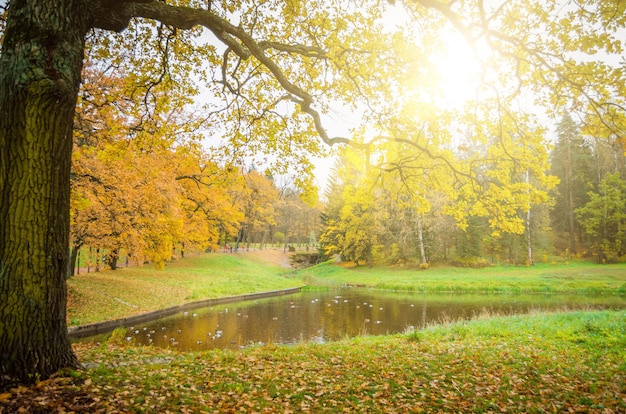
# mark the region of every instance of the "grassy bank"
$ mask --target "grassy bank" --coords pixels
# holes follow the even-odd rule
[[[588,294],[626,294],[626,263],[613,265],[598,265],[588,262],[573,262],[568,264],[538,264],[532,267],[491,267],[479,269],[473,269],[450,267],[433,267],[427,270],[410,269],[387,267],[366,267],[348,268],[329,263],[325,263],[299,272],[299,276],[309,285],[339,286],[344,285],[358,285],[381,289],[427,292],[506,293],[565,293]]]
[[[68,316],[70,325],[78,325],[120,318],[152,310],[156,310],[198,300],[282,289],[299,286],[301,281],[283,276],[289,270],[250,254],[199,254],[168,263],[164,270],[156,271],[153,266],[131,267],[78,275],[68,280]]]
[[[0,412],[72,412],[106,413],[137,412],[460,412],[626,412],[626,310],[498,317],[482,313],[479,320],[436,326],[411,334],[359,338],[326,344],[274,345],[236,350],[218,350],[185,353],[167,349],[129,346],[118,331],[102,344],[74,344],[76,352],[87,369],[77,372],[69,371],[31,387],[0,393]],[[322,287],[349,284],[410,291],[451,292],[546,292],[619,294],[625,291],[626,267],[585,264],[541,265],[531,268],[504,268],[472,269],[432,268],[427,271],[384,268],[342,268],[329,263],[294,274],[267,260],[267,254],[228,254],[197,255],[169,264],[164,271],[156,271],[150,266],[87,274],[70,280],[69,312],[75,323],[111,319],[200,299],[287,288],[308,282]]]
[[[378,267],[347,268],[328,263],[299,271],[296,275],[278,264],[282,257],[280,251],[268,251],[234,254],[200,254],[169,263],[164,270],[158,271],[151,266],[132,267],[78,275],[69,280],[68,317],[71,326],[110,320],[199,300],[295,287],[305,284],[311,288],[347,285],[360,285],[374,288],[412,292],[519,293],[561,293],[626,295],[626,264],[614,265],[599,265],[583,262],[556,265],[542,264],[532,267],[497,267],[481,269],[468,269],[449,267],[435,267],[425,270]]]
[[[21,407],[28,413],[50,406],[67,411],[100,413],[135,412],[401,412],[595,412],[626,412],[626,312],[616,311],[517,316],[473,321],[429,328],[414,334],[353,339],[324,345],[270,346],[234,351],[212,351],[200,353],[180,353],[148,347],[136,348],[109,343],[101,346],[77,345],[76,351],[89,369],[43,382],[36,387],[19,389],[0,396],[0,412],[12,412]]]

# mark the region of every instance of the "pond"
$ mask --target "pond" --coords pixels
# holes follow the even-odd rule
[[[617,296],[541,295],[417,294],[390,292],[353,288],[324,291],[307,291],[285,296],[225,304],[185,311],[178,314],[126,328],[126,340],[132,343],[189,350],[201,350],[217,348],[237,348],[257,344],[292,344],[300,342],[313,342],[322,343],[355,336],[398,333],[421,328],[429,324],[472,318],[482,314],[497,315],[527,313],[532,311],[557,310],[626,308],[626,298]]]

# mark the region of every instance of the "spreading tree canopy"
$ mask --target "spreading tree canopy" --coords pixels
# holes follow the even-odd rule
[[[172,91],[171,100],[201,94],[209,99],[201,111],[206,130],[218,131],[227,141],[224,151],[245,154],[272,153],[278,169],[293,166],[308,172],[307,156],[323,153],[325,144],[352,143],[364,148],[381,139],[404,143],[449,169],[454,176],[472,181],[468,188],[485,188],[478,171],[451,163],[443,152],[424,145],[420,133],[392,134],[397,125],[407,125],[406,110],[415,100],[433,101],[451,120],[444,135],[428,134],[429,140],[452,139],[452,132],[462,124],[470,137],[498,147],[492,152],[511,159],[506,169],[487,186],[507,185],[516,169],[534,170],[530,163],[516,164],[526,151],[511,142],[521,137],[531,145],[542,145],[528,116],[516,116],[521,100],[547,114],[561,114],[566,107],[596,136],[624,137],[625,87],[624,62],[606,63],[623,52],[626,3],[619,1],[485,1],[407,0],[403,4],[376,0],[354,1],[145,0],[10,0],[1,10],[2,48],[0,52],[0,337],[0,385],[31,382],[77,363],[66,334],[65,276],[68,262],[70,182],[73,123],[85,58],[100,68],[113,67],[135,84],[123,98],[144,103],[133,130],[138,132],[163,102],[156,89]],[[442,45],[441,31],[461,33],[458,42],[475,51],[481,64],[476,106],[452,118],[432,84],[439,74],[430,58]],[[351,136],[336,136],[328,132],[328,116],[336,106],[355,113],[362,126],[354,129]],[[392,22],[383,19],[391,8],[400,8],[402,18]],[[430,121],[427,131],[439,130]]]

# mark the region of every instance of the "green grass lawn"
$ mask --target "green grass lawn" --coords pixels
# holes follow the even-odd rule
[[[202,253],[169,263],[164,270],[155,270],[154,266],[131,267],[78,275],[68,280],[68,317],[70,325],[78,325],[120,318],[136,314],[205,299],[276,290],[300,286],[302,281],[284,276],[290,270],[261,260],[255,256],[243,254],[208,254]]]
[[[324,263],[295,273],[263,259],[263,254],[208,254],[202,253],[169,263],[164,270],[156,270],[150,265],[78,275],[68,281],[68,319],[71,326],[110,320],[199,300],[282,289],[305,285],[311,288],[346,285],[362,285],[378,289],[401,290],[410,292],[529,293],[626,294],[626,264],[610,265],[598,265],[587,262],[575,262],[567,264],[541,264],[531,267],[492,267],[480,269],[470,269],[450,267],[433,267],[427,270],[378,267],[345,268],[332,263]]]
[[[288,346],[266,346],[236,350],[218,350],[184,353],[150,347],[125,346],[113,339],[103,345],[77,344],[75,350],[87,368],[80,372],[69,372],[31,387],[17,389],[0,395],[0,412],[32,412],[43,407],[55,412],[115,413],[120,412],[376,412],[626,412],[626,311],[603,311],[499,317],[432,327],[413,334],[360,338],[325,344],[304,344]]]
[[[102,413],[133,412],[497,412],[626,412],[626,310],[523,315],[502,317],[481,313],[476,320],[444,324],[408,334],[357,338],[324,344],[305,343],[291,346],[268,345],[237,350],[190,352],[127,345],[122,330],[115,331],[101,344],[73,344],[86,369],[78,372],[68,371],[30,387],[23,387],[0,394],[0,412],[79,412]],[[161,272],[149,266],[81,275],[70,280],[69,313],[76,324],[120,317],[201,299],[288,288],[306,283],[314,286],[361,285],[384,289],[401,289],[406,291],[515,293],[538,292],[624,294],[626,290],[626,265],[597,265],[586,263],[539,265],[531,268],[499,267],[480,269],[432,268],[426,271],[392,268],[343,268],[329,263],[295,273],[251,255],[202,254],[171,263]]]
[[[509,293],[566,293],[589,294],[626,294],[626,263],[613,265],[599,265],[587,262],[573,262],[568,264],[540,264],[530,267],[505,267],[501,266],[478,269],[449,267],[432,267],[426,270],[385,267],[367,267],[347,268],[331,263],[325,263],[300,271],[299,276],[309,285],[363,285],[379,289],[402,290],[426,292]]]

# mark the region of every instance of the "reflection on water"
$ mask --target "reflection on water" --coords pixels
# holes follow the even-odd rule
[[[128,328],[126,336],[129,342],[164,347],[174,347],[184,350],[201,350],[215,348],[236,348],[253,344],[275,343],[288,344],[304,341],[321,343],[348,337],[402,332],[411,329],[419,329],[427,324],[474,317],[484,312],[491,314],[505,314],[526,313],[534,309],[545,310],[592,308],[626,308],[626,298],[612,297],[521,295],[432,295],[374,291],[363,289],[342,289],[332,291],[304,292],[291,295],[252,301],[227,304],[197,309]]]

